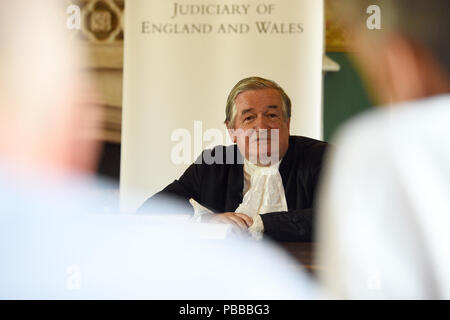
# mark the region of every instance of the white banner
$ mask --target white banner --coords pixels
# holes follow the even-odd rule
[[[226,129],[224,123],[226,98],[231,89],[240,79],[251,76],[258,76],[276,81],[292,99],[291,134],[322,138],[322,112],[321,101],[323,41],[324,36],[323,1],[315,0],[226,1],[196,0],[133,0],[126,2],[125,23],[124,93],[122,129],[121,188],[121,208],[127,212],[134,211],[147,198],[180,176],[204,148],[211,147],[211,137],[214,143],[221,142],[217,138],[219,130],[226,137]]]

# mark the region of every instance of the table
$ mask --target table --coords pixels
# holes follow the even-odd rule
[[[316,256],[317,244],[309,242],[279,242],[278,245],[286,251],[309,272],[312,274],[315,274],[319,268],[316,263]]]

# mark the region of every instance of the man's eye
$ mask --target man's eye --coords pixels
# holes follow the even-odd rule
[[[269,114],[268,116],[271,118],[275,118],[279,116],[276,114]]]
[[[253,119],[253,116],[249,116],[245,118],[244,117],[244,121],[249,121]]]

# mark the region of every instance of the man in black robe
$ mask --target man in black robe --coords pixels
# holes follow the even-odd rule
[[[239,81],[230,92],[227,102],[225,123],[235,144],[231,146],[219,146],[203,152],[194,164],[189,167],[180,178],[146,201],[139,210],[140,212],[161,211],[161,205],[154,206],[161,201],[169,199],[168,211],[179,211],[187,207],[192,210],[188,200],[192,199],[213,214],[203,215],[201,221],[228,223],[241,230],[247,230],[253,234],[263,234],[280,241],[311,241],[313,237],[314,204],[315,192],[319,179],[324,154],[327,144],[310,138],[290,135],[291,101],[282,88],[272,81],[257,77],[251,77]]]

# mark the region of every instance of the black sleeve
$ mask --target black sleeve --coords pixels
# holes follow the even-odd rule
[[[264,234],[273,239],[279,241],[293,241],[310,242],[313,238],[313,208],[308,208],[306,209],[298,210],[294,210],[286,212],[280,212],[268,213],[261,215],[264,226]]]
[[[174,181],[162,190],[146,200],[142,206],[138,209],[138,213],[156,213],[160,214],[173,213],[177,214],[182,213],[193,213],[193,209],[188,200],[192,198],[199,202],[200,202],[201,185],[202,177],[202,171],[200,162],[196,161],[193,165],[192,163],[179,179]]]

